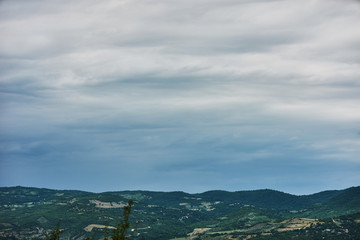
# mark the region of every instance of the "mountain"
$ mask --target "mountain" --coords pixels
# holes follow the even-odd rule
[[[329,191],[324,191],[317,193],[314,194],[301,196],[303,200],[304,199],[305,199],[313,203],[313,204],[326,202],[327,201],[336,196],[342,193],[345,190],[327,190]]]
[[[178,237],[180,239],[222,239],[232,235],[234,239],[241,239],[241,236],[254,239],[263,236],[276,236],[280,234],[289,234],[306,229],[312,233],[324,231],[323,227],[329,225],[332,229],[341,228],[333,222],[339,221],[344,225],[349,226],[345,236],[350,236],[358,228],[357,217],[360,212],[360,187],[354,187],[343,190],[331,190],[309,195],[299,196],[268,189],[263,190],[228,192],[224,191],[212,191],[196,194],[179,192],[119,191],[96,193],[68,190],[57,190],[23,187],[0,187],[0,239],[42,239],[61,219],[61,228],[65,230],[61,236],[65,239],[82,239],[96,235],[95,239],[101,239],[105,233],[105,226],[111,227],[116,225],[121,219],[123,208],[131,198],[135,203],[130,217],[136,238],[145,237],[145,239],[169,239]],[[341,216],[346,217],[353,220],[340,220]]]
[[[360,187],[352,187],[347,189],[337,192],[337,194],[330,198],[326,201],[324,201],[320,204],[318,203],[308,207],[305,211],[303,211],[301,215],[307,217],[313,217],[322,218],[332,216],[336,216],[350,214],[356,212],[360,212]]]
[[[359,208],[360,206],[360,187],[352,187],[345,190],[344,190],[339,194],[330,199],[329,200],[327,204],[330,206],[337,207],[341,206],[344,208],[342,209],[353,208]]]
[[[259,207],[263,207],[268,209],[287,210],[291,210],[300,208],[308,205],[312,203],[309,199],[303,198],[293,195],[285,193],[278,191],[266,189],[267,190],[242,191],[234,192],[214,191],[206,192],[202,194],[199,194],[199,196],[207,199],[216,200],[228,201],[229,202],[236,201],[241,203],[254,205]]]

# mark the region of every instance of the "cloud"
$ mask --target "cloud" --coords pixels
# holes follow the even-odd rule
[[[356,184],[359,179],[355,176],[359,166],[359,113],[359,47],[360,33],[358,27],[360,6],[357,1],[265,1],[117,1],[3,1],[0,5],[0,46],[1,150],[2,182],[6,185],[30,184],[40,186],[94,190],[117,189],[116,183],[131,179],[131,183],[121,188],[200,191],[216,188],[232,190],[267,187],[283,190],[304,192],[309,182],[318,177],[319,184],[306,191],[345,187]],[[31,171],[30,177],[16,178],[27,170]],[[87,183],[88,175],[99,177]],[[341,176],[345,179],[342,185],[336,182]],[[65,174],[71,174],[71,178],[64,180]],[[106,187],[101,186],[105,183],[114,182]]]

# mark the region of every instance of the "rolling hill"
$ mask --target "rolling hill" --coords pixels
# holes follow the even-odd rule
[[[310,195],[298,196],[268,189],[262,190],[229,192],[225,191],[210,191],[198,194],[191,194],[180,192],[121,191],[98,193],[68,190],[57,190],[23,187],[0,187],[0,239],[42,239],[61,219],[61,228],[65,230],[61,237],[68,239],[82,239],[93,236],[97,239],[101,239],[105,233],[105,226],[114,227],[122,216],[123,208],[129,199],[134,200],[135,204],[130,219],[137,239],[143,237],[147,239],[223,239],[231,237],[233,239],[268,239],[275,236],[296,234],[303,237],[325,234],[329,237],[332,230],[342,233],[338,236],[351,236],[356,233],[360,223],[360,187],[354,187],[343,190],[326,191]]]

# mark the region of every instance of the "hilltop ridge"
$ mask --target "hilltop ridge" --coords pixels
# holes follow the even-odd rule
[[[314,226],[320,226],[318,222],[327,222],[315,219],[337,218],[341,216],[360,213],[360,187],[353,187],[342,190],[329,190],[313,194],[299,196],[269,189],[240,191],[232,192],[217,190],[194,194],[179,191],[169,192],[137,191],[116,191],[97,193],[73,190],[57,190],[16,186],[18,187],[0,187],[0,211],[1,215],[0,228],[0,236],[4,239],[11,237],[22,239],[30,238],[35,239],[42,239],[46,232],[53,228],[58,220],[62,219],[62,226],[65,230],[63,236],[72,239],[78,239],[95,234],[100,237],[104,234],[104,225],[115,226],[127,201],[131,199],[135,201],[134,210],[130,218],[133,223],[138,222],[137,233],[147,239],[168,239],[182,236],[195,237],[206,236],[208,240],[215,235],[228,236],[230,231],[234,235],[255,235],[262,233],[286,232],[292,230],[300,230]],[[193,229],[208,229],[205,231]]]

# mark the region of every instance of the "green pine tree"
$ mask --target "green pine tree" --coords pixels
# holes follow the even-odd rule
[[[128,205],[124,207],[123,216],[123,220],[122,220],[118,223],[116,228],[113,232],[112,236],[112,240],[125,240],[127,232],[130,227],[129,217],[131,212],[131,209],[134,204],[133,200],[129,200],[128,203]]]
[[[59,220],[54,230],[51,231],[50,234],[45,236],[46,238],[46,240],[58,240],[60,239],[60,235],[63,231],[60,228],[60,223],[61,221]]]

